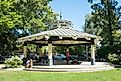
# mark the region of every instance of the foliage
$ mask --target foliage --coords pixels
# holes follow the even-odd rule
[[[17,49],[16,46],[15,42],[17,38],[16,33],[17,35],[16,29],[15,32],[12,28],[9,32],[9,29],[6,29],[6,33],[4,33],[0,32],[0,54],[7,54],[13,52],[13,48],[15,51]]]
[[[85,24],[84,31],[88,33],[97,35],[101,36],[102,40],[101,43],[101,47],[98,48],[97,53],[98,58],[100,59],[102,58],[107,59],[109,53],[111,53],[115,51],[119,48],[119,46],[121,43],[120,38],[121,40],[121,37],[119,33],[116,32],[119,31],[120,31],[121,27],[121,6],[118,6],[118,2],[115,0],[98,0],[101,2],[92,4],[91,9],[92,7],[92,11],[91,13],[86,15],[85,18],[86,16],[85,20]],[[95,1],[93,0],[87,0],[92,3],[92,1]]]
[[[118,45],[110,46],[103,46],[98,49],[96,54],[97,54],[98,59],[101,61],[101,59],[106,59],[104,60],[108,61],[108,56],[109,54],[113,54],[116,53],[117,55],[121,55],[119,54],[121,53],[116,50],[120,50],[121,46],[119,43]]]
[[[25,30],[30,32],[28,33],[31,34],[37,33],[41,31],[46,30],[51,26],[52,22],[56,19],[56,15],[52,10],[50,6],[48,5],[50,1],[53,1],[51,0],[17,0],[16,5],[15,3],[16,11],[16,12],[22,16],[22,19],[20,27],[24,27],[25,28],[21,30]]]
[[[92,3],[96,0],[86,0],[90,3]],[[100,3],[105,3],[103,2],[107,0],[105,0],[98,0],[102,2]]]
[[[37,48],[36,50],[37,46],[33,44],[27,44],[27,47],[30,52],[36,52],[37,50]]]
[[[84,50],[84,46],[80,46],[82,45],[78,46],[70,46],[69,49],[71,54],[74,55],[78,55],[76,54],[82,55],[85,49]]]
[[[104,59],[107,60],[109,58],[107,57],[111,50],[110,51],[111,48],[109,46],[107,47],[108,46],[105,46],[101,47],[101,48],[97,50],[97,57],[101,62],[103,58]]]
[[[55,52],[62,54],[66,54],[66,52],[67,46],[55,46],[53,49],[54,52],[57,53]]]
[[[11,28],[16,27],[16,28],[24,30],[27,29],[27,31],[31,32],[32,33],[40,32],[41,30],[45,30],[46,27],[49,27],[52,22],[56,17],[56,15],[52,10],[50,6],[48,6],[49,2],[53,0],[3,0],[1,1],[0,2],[1,7],[0,10],[0,14],[1,12],[0,17],[1,15],[0,22],[0,30],[3,30],[7,28]],[[38,31],[36,30],[39,29]]]
[[[77,54],[82,54],[84,50],[84,47],[82,46],[56,46],[54,50],[59,53],[66,54],[67,49],[69,49],[71,55],[72,54],[73,55],[79,53]]]
[[[17,68],[21,66],[23,62],[18,56],[11,56],[13,57],[6,60],[5,61],[6,67],[9,68],[7,67],[13,68]]]
[[[88,2],[92,3],[94,1],[92,0],[88,0]]]
[[[16,49],[16,44],[15,42],[18,37],[22,37],[31,34],[43,31],[43,30],[47,30],[50,26],[51,23],[56,19],[56,15],[48,4],[49,4],[50,1],[53,1],[51,0],[0,0],[0,54],[6,54],[11,52],[15,50],[13,49]]]
[[[121,40],[121,30],[118,30],[112,33],[115,33],[113,35],[115,38],[116,43],[119,44],[120,44]]]
[[[116,40],[115,42],[115,38],[114,36],[115,32],[121,28],[120,20],[121,16],[121,9],[120,5],[119,7],[117,7],[118,3],[116,0],[101,0],[101,2],[99,3],[93,4],[91,7],[93,10],[91,14],[91,18],[88,17],[90,16],[86,16],[85,23],[85,32],[88,32],[92,34],[100,35],[102,38],[103,39],[101,43],[102,43],[102,45],[110,46],[115,44]]]
[[[120,59],[119,55],[113,54],[109,54],[108,57],[110,63],[115,64],[120,64]]]

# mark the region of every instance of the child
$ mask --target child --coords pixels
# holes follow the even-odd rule
[[[31,57],[30,59],[29,57],[26,63],[26,68],[32,68],[33,64]]]

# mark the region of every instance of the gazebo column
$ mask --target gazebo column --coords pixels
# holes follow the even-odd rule
[[[48,43],[48,54],[49,62],[49,66],[52,66],[53,65],[52,52],[52,43]]]
[[[39,46],[39,51],[38,49],[39,55],[41,58],[42,56],[42,46]]]
[[[41,49],[42,57],[46,51],[45,50],[43,46],[42,47]]]
[[[95,45],[91,45],[91,65],[95,65]]]
[[[89,46],[85,45],[85,52],[86,56],[85,54],[86,58],[86,61],[88,61],[88,47]]]
[[[24,47],[24,58],[27,58],[27,44],[25,44]]]

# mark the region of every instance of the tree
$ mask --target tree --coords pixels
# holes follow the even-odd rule
[[[84,32],[90,33],[91,34],[100,35],[101,31],[102,31],[101,27],[97,26],[98,27],[95,27],[95,23],[92,21],[97,21],[93,15],[91,14],[87,14],[85,17],[85,21]]]
[[[109,46],[110,45],[112,45],[113,46],[115,42],[115,38],[114,38],[113,34],[115,34],[115,31],[120,29],[120,23],[119,25],[121,14],[121,10],[120,12],[121,7],[116,8],[118,7],[117,6],[118,2],[114,0],[110,2],[107,0],[107,2],[102,3],[98,3],[91,6],[91,7],[93,10],[91,14],[92,14],[92,18],[91,16],[90,20],[86,21],[86,28],[91,29],[93,29],[93,34],[100,35],[103,39],[102,43]],[[94,25],[91,25],[92,24]]]
[[[121,17],[121,7],[116,5],[118,5],[118,2],[115,0],[99,0],[101,1],[100,3],[92,4],[91,8],[94,10],[91,12],[91,18],[90,15],[86,16],[85,23],[85,28],[83,29],[87,30],[84,32],[86,32],[97,35],[102,36],[100,37],[104,40],[101,41],[102,46],[99,49],[98,47],[97,54],[99,58],[100,59],[105,58],[103,59],[107,59],[108,54],[111,53],[115,52],[116,50],[120,48],[120,43],[121,45],[120,38],[120,34],[116,32],[119,31],[120,31],[121,27],[121,22],[120,24],[121,20],[120,21]]]
[[[94,0],[88,0],[89,3],[93,3]],[[102,4],[104,1],[107,1],[105,0],[100,0]]]
[[[58,53],[66,54],[67,50],[68,48],[69,50],[71,55],[76,55],[78,53],[80,55],[82,55],[84,50],[84,46],[79,45],[77,46],[58,46],[54,47],[54,50]]]
[[[92,3],[94,1],[92,0],[88,0],[89,3]]]
[[[31,34],[43,31],[43,30],[47,30],[48,29],[50,25],[56,17],[56,15],[52,10],[50,6],[48,5],[50,1],[53,1],[51,0],[1,0],[0,3],[0,51],[1,49],[0,53],[6,52],[10,51],[10,48],[12,52],[14,48],[15,49],[16,45],[15,47],[15,42],[18,37],[24,36],[28,34]],[[22,32],[22,35],[20,35],[20,32]]]
[[[16,12],[22,16],[22,21],[21,25],[18,26],[20,27],[24,27],[23,31],[24,30],[30,31],[28,32],[31,34],[37,33],[41,31],[46,30],[51,26],[52,22],[56,19],[56,15],[52,10],[50,6],[48,6],[49,2],[53,0],[18,0],[15,5],[16,9]]]

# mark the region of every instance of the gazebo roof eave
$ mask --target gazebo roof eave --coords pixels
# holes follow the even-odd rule
[[[28,41],[39,40],[43,39],[47,40],[51,37],[59,37],[61,39],[65,37],[66,38],[73,38],[73,40],[80,38],[84,38],[88,40],[92,39],[96,39],[97,36],[95,35],[93,35],[85,33],[80,32],[75,30],[69,29],[53,29],[55,30],[46,31],[32,35],[24,37],[18,39],[17,42],[24,42]],[[76,34],[73,34],[74,32]],[[69,31],[71,32],[66,32]],[[72,31],[73,33],[71,33]]]

